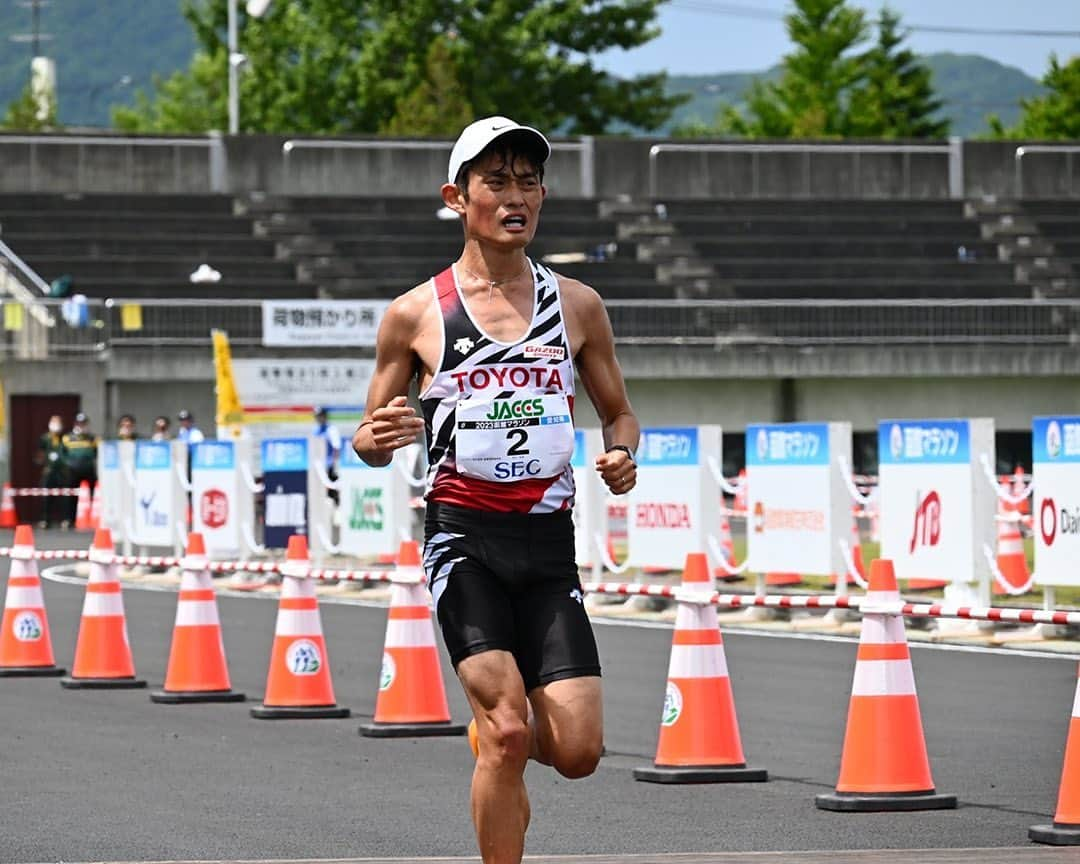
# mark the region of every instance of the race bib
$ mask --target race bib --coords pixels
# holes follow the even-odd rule
[[[566,394],[545,394],[503,399],[475,397],[458,402],[456,410],[456,464],[458,472],[467,476],[497,482],[508,482],[551,477],[560,474],[570,462],[574,447],[574,430]]]

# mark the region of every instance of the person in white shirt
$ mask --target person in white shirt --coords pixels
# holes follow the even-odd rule
[[[338,477],[337,464],[341,452],[343,440],[340,431],[334,426],[328,423],[328,413],[325,407],[316,406],[314,410],[315,428],[313,434],[316,438],[322,438],[326,443],[325,471],[330,481],[336,481]],[[328,489],[328,495],[336,504],[339,500],[338,490]]]
[[[185,409],[178,412],[177,417],[179,428],[177,432],[177,439],[186,443],[190,446],[204,441],[205,437],[201,431],[194,424],[194,418],[190,411]]]

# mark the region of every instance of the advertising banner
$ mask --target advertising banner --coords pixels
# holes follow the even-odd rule
[[[267,346],[320,347],[331,346],[374,346],[379,323],[389,301],[339,300],[279,300],[263,302],[263,344]]]
[[[607,509],[608,493],[595,468],[595,459],[603,449],[602,435],[599,429],[576,429],[575,434],[575,447],[571,462],[575,485],[575,499],[572,513],[575,527],[575,543],[576,561],[579,567],[591,568],[599,580],[602,569],[601,560],[598,554],[596,536],[605,542],[607,533]]]
[[[1040,584],[1058,586],[1080,586],[1080,416],[1036,417],[1033,422],[1033,527],[1036,581]]]
[[[191,452],[192,513],[193,529],[203,534],[208,554],[216,558],[243,558],[242,526],[253,522],[253,496],[242,481],[239,468],[243,456],[239,451],[243,442],[208,440],[193,445]]]
[[[851,531],[851,500],[844,483],[841,463],[851,464],[851,427],[849,423],[750,424],[746,431],[746,479],[748,495],[747,549],[749,571],[758,573],[779,572],[801,574],[847,574],[839,539],[850,540]]]
[[[261,460],[263,468],[264,498],[264,544],[267,548],[282,549],[287,547],[289,535],[308,533],[309,440],[305,438],[272,438],[261,441]]]
[[[695,427],[666,427],[643,429],[636,457],[638,468],[637,486],[625,497],[628,507],[627,521],[629,560],[633,565],[682,569],[690,552],[709,552],[708,536],[718,533],[720,492],[709,464],[710,459],[721,465],[721,430],[718,425]]]
[[[117,538],[124,537],[128,523],[133,524],[134,491],[129,478],[134,479],[135,442],[127,441],[107,440],[102,442],[98,450],[98,495],[102,496],[101,513],[101,527],[107,527]]]
[[[881,556],[892,559],[898,579],[936,580],[958,584],[990,579],[982,547],[995,548],[995,494],[978,462],[983,455],[994,463],[994,432],[992,419],[946,419],[938,420],[880,420],[878,430]]]
[[[397,451],[392,462],[385,467],[373,468],[364,463],[351,447],[345,446],[339,463],[340,508],[339,545],[343,552],[368,559],[397,553],[401,540],[411,534],[412,511],[409,505],[411,490],[401,469],[401,463],[414,455],[405,449]]]
[[[135,484],[134,541],[137,545],[175,547],[178,537],[178,529],[183,513],[182,503],[183,493],[176,472],[176,461],[172,441],[136,441],[134,467]]]

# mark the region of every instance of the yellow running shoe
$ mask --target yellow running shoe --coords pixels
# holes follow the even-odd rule
[[[477,724],[475,718],[472,718],[469,723],[467,732],[469,744],[475,757],[478,757],[479,753],[479,746]]]

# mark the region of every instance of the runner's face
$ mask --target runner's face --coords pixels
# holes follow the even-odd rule
[[[468,233],[471,238],[522,249],[532,240],[537,228],[540,209],[546,192],[536,171],[526,158],[518,156],[512,163],[504,161],[498,154],[494,154],[474,164],[469,173],[467,201],[463,201]]]

